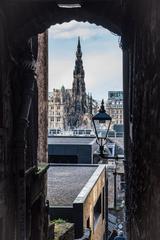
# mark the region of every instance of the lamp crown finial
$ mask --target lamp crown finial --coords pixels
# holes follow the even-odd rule
[[[99,111],[100,112],[105,112],[104,104],[104,100],[102,98],[101,107]]]

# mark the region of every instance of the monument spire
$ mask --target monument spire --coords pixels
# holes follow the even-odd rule
[[[81,45],[80,40],[80,36],[78,36],[78,41],[77,50],[76,54],[77,58],[81,58],[82,56]]]
[[[86,111],[86,91],[84,77],[85,73],[84,73],[82,57],[82,53],[81,46],[80,37],[78,37],[78,41],[76,53],[75,67],[73,72],[73,76],[72,95],[72,119],[74,123],[74,127],[75,126],[79,125],[78,121],[79,122],[82,116]]]
[[[76,54],[75,67],[74,72],[74,76],[78,74],[82,74],[81,75],[84,79],[83,61],[82,63],[82,53],[81,48],[80,37],[78,37],[78,41]]]

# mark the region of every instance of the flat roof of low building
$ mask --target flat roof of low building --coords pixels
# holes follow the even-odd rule
[[[109,138],[110,140],[124,150],[124,138]]]
[[[92,145],[94,142],[95,144],[96,138],[92,137],[71,137],[53,136],[55,137],[51,136],[53,137],[48,137],[48,144],[50,145],[54,144],[52,145],[60,145],[58,144],[67,145]]]
[[[59,165],[53,165],[49,167],[48,172],[47,196],[48,199],[51,207],[54,206],[72,206],[74,201],[83,188],[96,170],[99,166],[97,165],[78,165],[80,164],[72,165],[61,165],[57,164]]]

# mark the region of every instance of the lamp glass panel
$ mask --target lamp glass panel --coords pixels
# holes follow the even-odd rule
[[[104,139],[108,136],[107,135],[109,124],[110,121],[102,120],[94,120],[95,125],[97,133],[97,137],[100,139]]]

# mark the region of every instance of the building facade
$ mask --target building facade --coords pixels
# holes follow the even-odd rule
[[[97,102],[93,99],[91,94],[86,94],[86,90],[84,78],[85,76],[85,72],[83,68],[82,54],[80,41],[80,37],[78,37],[78,42],[76,54],[75,67],[73,73],[73,78],[72,89],[66,89],[63,85],[61,89],[53,89],[53,93],[49,93],[48,106],[48,128],[56,128],[68,130],[70,129],[82,127],[91,128],[91,118],[92,112],[96,112],[98,106]]]
[[[48,128],[65,129],[67,128],[67,119],[66,117],[70,107],[71,97],[72,90],[70,89],[65,89],[63,85],[61,89],[53,89],[53,93],[49,93],[48,104]]]
[[[97,145],[95,137],[89,137],[83,136],[85,137],[79,136],[57,136],[51,137],[53,136],[49,137],[48,138],[48,159],[49,163],[61,163],[66,164],[64,163],[85,164],[89,164],[94,163],[93,160],[93,154],[97,149]]]
[[[106,106],[106,110],[108,114],[112,117],[112,128],[114,124],[118,125],[117,124],[123,125],[123,91],[109,91],[108,93],[108,97]]]

